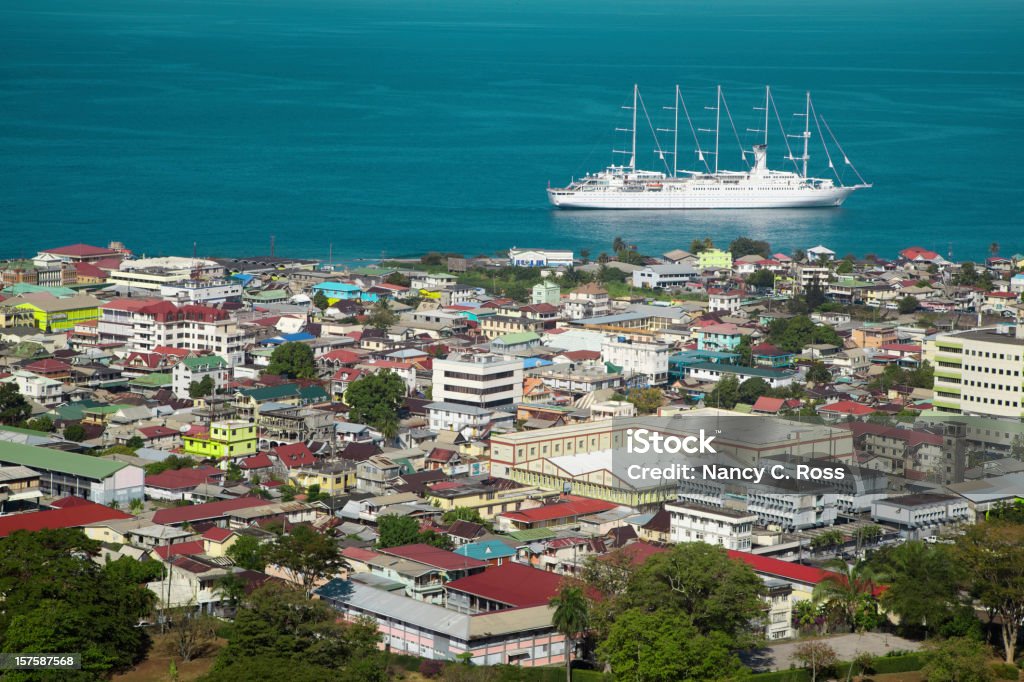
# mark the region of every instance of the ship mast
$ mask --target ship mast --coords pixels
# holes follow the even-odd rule
[[[788,135],[785,137],[799,138],[803,138],[803,152],[801,157],[794,157],[791,149],[786,159],[793,161],[802,161],[802,169],[801,176],[807,179],[807,169],[809,157],[808,150],[809,146],[810,130],[809,126],[810,122],[810,111],[811,107],[810,96],[810,92],[806,91],[805,112],[802,114],[793,114],[797,117],[804,117],[805,121],[805,129],[801,135]],[[787,150],[789,148],[787,141]]]
[[[628,167],[631,171],[635,171],[636,143],[637,117],[638,85],[634,83],[633,92],[633,102],[632,107],[623,106],[622,109],[632,109],[632,125],[631,129],[619,128],[614,129],[619,132],[630,132],[632,140],[630,150],[613,150],[614,153],[627,154],[631,155]]]
[[[714,110],[716,113],[716,128],[713,130],[700,128],[700,132],[715,132],[715,148],[714,152],[707,152],[714,155],[715,161],[714,173],[717,174],[719,170],[719,150],[720,128],[720,115],[722,95],[721,85],[717,87],[716,105],[713,107],[705,107],[705,110]]]
[[[763,109],[764,111],[764,129],[756,129],[748,128],[746,132],[755,133],[763,133],[763,143],[767,148],[768,142],[769,110],[770,92],[770,86],[766,86],[766,96]],[[762,107],[752,107],[756,111],[761,111]]]
[[[809,157],[808,152],[810,133],[809,125],[810,121],[810,92],[806,91],[805,110],[805,130],[803,134],[803,153],[802,157],[803,177],[807,178],[807,168]]]
[[[664,110],[674,110],[674,128],[670,130],[666,129],[658,128],[658,132],[673,132],[673,153],[672,151],[673,160],[672,177],[678,177],[678,141],[679,119],[679,105],[681,98],[680,88],[677,83],[675,87],[675,97],[673,106],[669,107],[663,107]]]
[[[716,111],[716,121],[715,154],[715,173],[719,173],[719,151],[720,129],[721,94],[721,86],[717,85],[717,95],[715,111]]]

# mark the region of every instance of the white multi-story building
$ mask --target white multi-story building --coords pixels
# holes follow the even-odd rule
[[[225,386],[229,377],[229,367],[227,362],[221,357],[214,355],[201,355],[182,359],[172,369],[172,388],[176,397],[180,399],[189,399],[189,388],[193,382],[200,382],[209,375],[214,384],[215,390],[219,390]]]
[[[703,542],[732,550],[749,551],[752,543],[752,528],[757,519],[756,515],[746,511],[702,506],[690,503],[681,502],[672,504],[666,504],[665,509],[670,513],[670,540],[675,543],[692,542]]]
[[[602,316],[608,314],[610,310],[610,298],[608,292],[597,283],[588,283],[571,291],[563,305],[563,313],[566,318],[575,320]]]
[[[191,279],[212,278],[224,277],[225,268],[215,261],[171,256],[130,260],[123,261],[118,270],[111,272],[107,282],[112,284],[157,291],[163,286]]]
[[[734,314],[740,310],[741,304],[741,295],[737,292],[725,292],[709,294],[709,312],[724,312],[728,314]]]
[[[241,297],[243,290],[242,282],[236,280],[186,280],[178,282],[160,285],[159,292],[162,297],[178,303],[220,303]]]
[[[835,492],[814,491],[810,492],[778,492],[770,490],[759,490],[751,488],[747,493],[747,510],[757,516],[759,523],[770,526],[776,526],[787,531],[791,531],[833,525],[838,517],[839,494]],[[774,485],[780,487],[783,482],[778,480]]]
[[[15,370],[10,376],[0,380],[5,383],[15,383],[18,387],[20,393],[27,399],[49,408],[63,402],[63,383],[57,380],[41,376],[22,370]]]
[[[603,360],[621,368],[626,378],[642,376],[647,384],[658,385],[666,383],[668,376],[668,364],[670,349],[669,345],[652,342],[633,341],[618,337],[606,339],[601,350]]]
[[[918,539],[937,534],[944,525],[967,522],[970,516],[970,505],[968,500],[960,496],[929,493],[919,493],[878,500],[872,504],[871,513],[872,520],[898,526],[902,534],[912,539]]]
[[[521,359],[507,360],[499,356],[486,354],[453,354],[445,359],[436,359],[433,363],[432,396],[435,401],[490,408],[522,402],[523,390],[523,367]]]
[[[568,267],[573,265],[574,255],[571,250],[552,250],[511,248],[509,252],[509,262],[511,266],[528,267],[556,267],[561,266]]]
[[[227,311],[206,306],[196,305],[177,306],[167,301],[122,299],[103,305],[97,327],[100,344],[122,344],[130,350],[151,351],[160,346],[211,352],[225,359],[230,365],[241,364],[244,360],[247,336]]]
[[[667,288],[684,286],[688,283],[699,278],[700,274],[688,264],[664,264],[647,266],[632,272],[632,283],[635,288]]]
[[[433,402],[425,406],[430,430],[435,432],[444,430],[461,432],[465,429],[469,429],[469,435],[474,437],[480,434],[491,421],[492,410],[470,405],[443,402]]]
[[[981,415],[1016,420],[1024,416],[1024,387],[1022,377],[1024,370],[1024,325],[1017,324],[1015,328],[1011,325],[940,334],[930,343],[926,344],[926,358],[935,369],[934,398],[933,405],[936,410],[956,414]]]

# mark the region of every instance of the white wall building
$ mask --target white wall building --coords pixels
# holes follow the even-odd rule
[[[1017,324],[1016,329],[1009,326],[979,329],[937,335],[934,342],[926,345],[926,358],[935,369],[935,410],[957,414],[980,415],[1017,420],[1024,416],[1024,325]]]
[[[227,362],[221,357],[214,355],[203,355],[185,358],[172,367],[172,389],[176,397],[182,399],[189,398],[189,388],[193,382],[201,382],[205,377],[209,376],[213,382],[216,390],[222,389],[226,384],[229,378],[229,367]]]
[[[623,368],[624,376],[628,378],[642,376],[648,384],[655,385],[664,384],[668,377],[668,364],[670,349],[669,345],[658,343],[627,340],[620,337],[607,339],[602,345],[602,360]]]
[[[724,312],[730,314],[734,314],[740,310],[741,304],[741,295],[737,292],[730,292],[726,293],[721,293],[709,294],[709,312]]]
[[[486,354],[451,354],[447,359],[435,359],[433,363],[432,394],[434,401],[490,408],[522,402],[523,390],[523,370],[522,361],[517,359],[507,360],[499,356]]]
[[[567,267],[573,265],[574,255],[571,250],[556,250],[511,248],[509,252],[509,262],[511,266],[528,267],[556,267],[563,266]]]
[[[27,399],[48,407],[55,406],[63,401],[63,383],[57,380],[40,376],[24,370],[15,370],[10,377],[0,380],[5,383],[16,383],[20,393]]]
[[[428,418],[429,429],[436,432],[444,430],[461,432],[465,429],[469,430],[469,436],[478,436],[491,421],[492,410],[469,405],[441,402],[434,402],[426,405],[425,407]]]
[[[632,273],[632,283],[635,288],[667,288],[683,286],[699,277],[700,273],[687,264],[664,264],[648,266],[637,270]]]
[[[673,504],[666,504],[665,509],[670,513],[670,540],[675,543],[692,542],[703,542],[732,550],[749,551],[752,543],[752,528],[757,519],[756,514],[725,508],[715,508],[682,502]]]
[[[878,500],[872,504],[871,515],[873,520],[898,526],[902,534],[912,539],[918,539],[938,534],[943,525],[967,522],[970,516],[970,505],[968,500],[959,496],[928,493],[919,493]]]

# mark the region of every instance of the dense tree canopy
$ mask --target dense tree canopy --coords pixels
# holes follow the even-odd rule
[[[7,425],[15,425],[27,420],[31,413],[31,407],[18,388],[17,384],[9,382],[0,384],[0,424]]]
[[[316,377],[316,372],[312,348],[306,344],[298,342],[285,342],[274,349],[265,373],[293,378],[309,379]]]
[[[608,638],[598,646],[597,656],[609,665],[615,680],[643,680],[647,682],[699,682],[734,679],[744,668],[732,650],[733,643],[728,636],[720,632],[703,633],[691,623],[684,613],[676,611],[650,611],[634,607],[621,614],[612,625]]]
[[[383,682],[386,678],[385,656],[377,647],[380,637],[374,625],[367,623],[346,624],[337,622],[337,613],[324,602],[307,599],[301,591],[279,583],[268,583],[251,594],[238,610],[234,625],[231,629],[228,646],[224,648],[207,679],[211,682],[265,681],[292,680],[315,682],[328,679],[340,682]]]
[[[371,426],[388,436],[388,431],[397,431],[398,411],[406,395],[406,385],[398,375],[386,369],[358,379],[350,384],[345,393],[345,401],[350,407],[348,417],[350,421]]]
[[[320,580],[331,577],[341,568],[342,562],[337,546],[331,537],[318,532],[308,525],[300,525],[290,528],[288,533],[280,536],[267,548],[265,556],[269,562],[282,567],[293,581],[302,585],[308,595],[312,593],[313,586]]]
[[[954,560],[950,546],[938,544],[928,544],[921,541],[910,541],[899,545],[878,550],[871,558],[870,565],[877,574],[883,576],[887,587],[881,598],[882,605],[889,611],[899,616],[901,626],[907,629],[918,629],[935,631],[955,613],[959,600],[959,584],[961,577],[961,568]]]
[[[760,240],[756,240],[746,237],[738,237],[730,243],[729,250],[735,260],[748,255],[759,255],[765,258],[771,257],[771,249],[770,244],[766,241]]]
[[[784,350],[795,353],[800,351],[806,346],[812,344],[830,344],[842,347],[842,341],[833,328],[825,325],[818,325],[805,315],[798,315],[791,318],[774,320],[769,327],[768,341]]]
[[[101,679],[111,672],[127,668],[144,654],[149,644],[145,631],[135,627],[139,619],[151,613],[157,596],[146,588],[146,583],[160,578],[164,569],[154,561],[141,562],[126,558],[101,566],[90,558],[100,549],[99,543],[88,539],[77,528],[31,532],[18,531],[0,540],[0,599],[4,605],[0,613],[0,646],[4,652],[81,652],[82,672],[62,679]]]
[[[1018,637],[1024,618],[1024,525],[1001,522],[985,522],[968,528],[963,536],[958,537],[954,548],[953,557],[963,569],[964,584],[979,603],[995,616],[1001,631],[1006,662],[1014,663]]]

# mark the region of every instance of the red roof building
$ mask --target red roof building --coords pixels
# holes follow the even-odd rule
[[[0,517],[0,537],[5,537],[16,531],[22,530],[31,532],[46,529],[54,529],[75,528],[105,521],[128,519],[133,518],[132,515],[98,504],[82,500],[73,504],[69,503],[61,508],[20,514],[13,514]]]
[[[210,466],[204,466],[190,469],[167,470],[163,472],[145,477],[145,487],[174,492],[190,490],[203,483],[219,483],[223,478],[224,473],[220,469]]]
[[[562,580],[561,575],[513,562],[506,562],[479,573],[447,583],[445,587],[448,594],[450,604],[458,594],[468,603],[471,610],[479,610],[487,612],[509,608],[522,608],[547,605],[552,597],[558,593]]]
[[[304,443],[296,443],[294,444],[282,445],[272,449],[271,453],[276,456],[281,463],[289,469],[305,466],[310,466],[316,463],[316,458]]]
[[[819,413],[825,413],[830,416],[839,417],[845,416],[862,417],[877,412],[872,407],[850,400],[843,400],[817,408]]]
[[[489,566],[486,562],[457,554],[453,552],[422,543],[413,544],[381,549],[381,553],[418,562],[444,571],[469,571],[474,569],[481,570]]]
[[[267,501],[257,497],[243,497],[232,499],[222,500],[196,505],[157,510],[153,517],[153,523],[160,525],[180,525],[202,521],[214,521],[224,518],[229,513],[236,510],[268,505]]]
[[[120,258],[122,253],[114,249],[94,246],[86,244],[79,243],[41,251],[41,253],[56,255],[61,257],[61,259],[70,262],[93,262],[112,257]]]
[[[899,252],[900,257],[909,261],[916,261],[929,262],[937,260],[939,257],[939,253],[918,247],[910,247]]]
[[[178,543],[156,547],[152,551],[158,558],[165,561],[172,557],[198,555],[204,554],[205,548],[202,540],[191,541]]]
[[[603,512],[615,508],[616,504],[600,500],[567,495],[561,498],[558,502],[534,508],[512,512],[504,512],[498,515],[499,528],[509,530],[521,530],[561,525],[575,522],[578,517]]]

